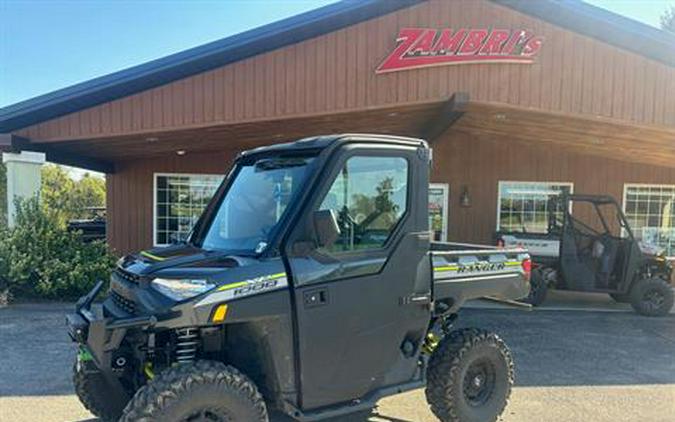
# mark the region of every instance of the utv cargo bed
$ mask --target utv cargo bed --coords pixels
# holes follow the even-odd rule
[[[484,297],[488,297],[508,301],[522,298],[528,295],[528,285],[522,282],[524,276],[529,277],[531,266],[530,257],[526,250],[519,248],[512,248],[506,249],[487,246],[460,243],[434,242],[431,246],[430,254],[433,266],[433,295],[436,301],[446,301],[450,298],[450,303],[453,312],[460,307],[465,301]]]

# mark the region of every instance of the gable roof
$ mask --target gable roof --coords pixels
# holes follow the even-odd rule
[[[23,127],[81,110],[162,85],[257,55],[328,33],[420,3],[427,0],[344,0],[339,2],[213,42],[30,99],[0,109],[0,133],[7,133]],[[675,66],[675,35],[660,30],[577,0],[489,0],[501,5],[658,61],[670,66]]]

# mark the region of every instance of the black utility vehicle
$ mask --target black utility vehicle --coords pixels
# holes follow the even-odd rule
[[[673,306],[673,290],[670,282],[673,270],[663,252],[637,241],[619,204],[610,196],[600,195],[562,194],[551,199],[548,204],[548,232],[544,234],[517,232],[497,233],[498,244],[509,247],[518,246],[526,247],[532,255],[533,265],[531,289],[526,301],[534,305],[540,305],[545,299],[548,289],[552,288],[575,291],[607,293],[618,302],[630,303],[638,313],[650,316],[661,316],[667,314]]]
[[[243,152],[185,243],[141,252],[121,259],[112,276],[109,293],[101,305],[92,303],[101,289],[101,283],[78,302],[76,312],[67,317],[70,335],[80,346],[73,377],[78,397],[91,412],[105,419],[171,421],[267,422],[269,412],[281,412],[299,420],[314,420],[371,409],[380,397],[426,386],[426,396],[433,412],[443,421],[494,421],[506,406],[515,370],[508,348],[498,336],[481,329],[451,329],[458,310],[466,300],[486,296],[512,300],[528,294],[530,262],[525,250],[430,242],[427,211],[431,151],[423,140],[375,135],[344,135],[317,137]]]

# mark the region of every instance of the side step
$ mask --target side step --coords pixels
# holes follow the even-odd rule
[[[381,398],[390,396],[425,387],[425,381],[414,381],[414,382],[403,384],[374,391],[362,399],[353,401],[345,404],[324,408],[303,413],[298,409],[293,408],[287,404],[286,414],[291,417],[300,422],[312,422],[345,415],[356,412],[372,409]]]

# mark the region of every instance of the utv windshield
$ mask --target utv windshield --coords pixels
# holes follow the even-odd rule
[[[257,253],[262,252],[267,245],[270,235],[284,215],[288,206],[297,191],[301,189],[307,172],[307,168],[312,159],[311,157],[262,158],[254,162],[241,165],[235,177],[221,202],[216,214],[206,231],[201,247],[207,250],[222,250]]]

